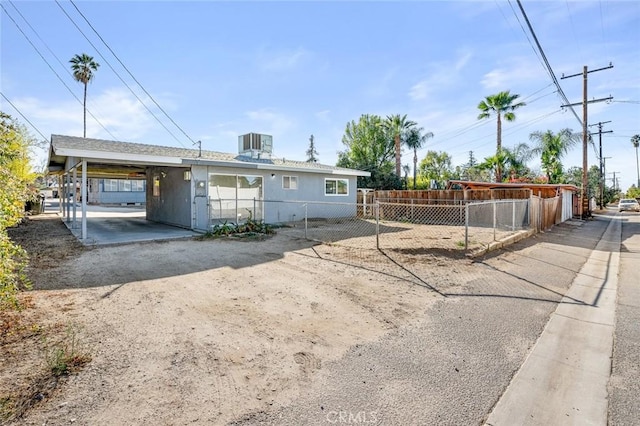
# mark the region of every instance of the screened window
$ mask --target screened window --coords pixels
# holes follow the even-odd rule
[[[146,185],[144,180],[113,179],[103,179],[103,192],[130,192],[134,191],[139,192],[144,192]]]
[[[131,191],[136,192],[144,192],[145,190],[146,185],[146,181],[144,180],[132,180],[131,183]]]
[[[344,179],[325,179],[325,195],[336,195],[340,196],[344,195],[348,195],[348,180]]]
[[[118,190],[118,180],[116,179],[104,179],[103,182],[103,187],[104,192],[117,192]]]
[[[282,183],[283,189],[289,189],[294,190],[298,188],[297,183],[297,177],[295,176],[283,176]]]

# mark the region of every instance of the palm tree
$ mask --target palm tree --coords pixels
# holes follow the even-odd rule
[[[397,114],[388,116],[383,123],[383,127],[391,134],[394,139],[395,153],[395,166],[396,174],[399,178],[401,175],[401,139],[403,139],[407,131],[418,124],[409,120],[408,121],[406,115],[402,116]]]
[[[69,61],[72,65],[71,66],[75,80],[84,84],[84,100],[83,104],[84,114],[84,128],[83,137],[86,137],[86,109],[87,87],[88,83],[93,80],[94,75],[93,72],[98,70],[99,64],[94,61],[92,57],[84,53],[80,54],[82,55],[77,54]]]
[[[566,128],[555,134],[549,130],[545,132],[534,132],[530,134],[530,140],[536,143],[536,146],[532,149],[532,153],[536,155],[541,155],[541,163],[543,171],[546,173],[549,183],[559,183],[563,173],[561,159],[575,145],[580,141],[580,134],[572,133],[571,129]]]
[[[640,166],[638,162],[638,150],[640,143],[640,134],[635,134],[631,139],[632,144],[636,151],[636,156],[637,176],[637,187],[640,188]]]
[[[514,121],[516,117],[513,111],[527,104],[523,102],[514,103],[519,96],[518,94],[510,94],[510,91],[504,91],[494,95],[488,96],[477,105],[481,112],[478,116],[478,120],[490,118],[494,113],[497,117],[497,145],[496,154],[499,154],[502,149],[502,116],[507,121]],[[498,183],[501,179],[501,168],[499,163],[496,169],[496,180]]]
[[[428,132],[424,133],[424,129],[422,128],[412,127],[407,133],[405,140],[405,144],[406,144],[408,148],[413,149],[414,154],[413,161],[413,189],[416,190],[417,166],[418,159],[417,154],[417,150],[423,147],[426,143],[426,141],[434,136],[432,132]]]

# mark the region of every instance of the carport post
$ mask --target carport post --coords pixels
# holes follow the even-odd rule
[[[73,198],[72,211],[73,215],[72,228],[75,229],[76,227],[77,212],[76,199],[77,174],[77,165],[73,166],[73,184],[72,195],[73,193],[72,200]]]
[[[65,197],[66,217],[66,222],[69,223],[70,221],[70,212],[69,193],[69,189],[71,185],[71,178],[68,172],[66,175],[66,184],[64,193]]]
[[[87,238],[87,184],[87,161],[83,157],[82,164],[82,168],[81,197],[82,202],[81,206],[82,212],[81,235],[81,239],[83,240]]]

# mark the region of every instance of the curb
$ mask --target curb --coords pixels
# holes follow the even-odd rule
[[[467,257],[471,258],[475,258],[484,255],[488,253],[510,245],[532,236],[536,234],[535,229],[527,229],[529,230],[524,230],[517,233],[499,241],[495,241],[482,248],[468,254],[467,253]]]

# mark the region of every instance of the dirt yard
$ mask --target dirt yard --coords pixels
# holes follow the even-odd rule
[[[424,312],[440,298],[437,292],[393,260],[373,251],[354,254],[342,248],[315,244],[292,236],[284,230],[264,241],[197,239],[85,249],[72,237],[55,214],[35,216],[9,234],[30,253],[31,263],[28,272],[35,288],[28,294],[30,307],[22,313],[22,334],[13,337],[3,334],[0,382],[0,399],[21,386],[32,407],[15,424],[226,424],[254,411],[286,406],[314,381],[325,365],[338,359],[353,346],[379,340],[394,329],[424,320]],[[41,370],[46,368],[41,329],[49,331],[59,338],[71,335],[92,360],[81,369],[37,389],[33,384]],[[469,261],[422,253],[418,261],[407,254],[405,262],[426,271],[444,287],[458,264]]]

